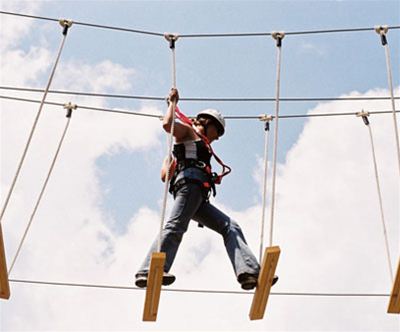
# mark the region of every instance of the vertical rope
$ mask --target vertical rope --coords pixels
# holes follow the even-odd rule
[[[269,141],[270,123],[271,117],[266,117],[265,120],[265,132],[264,155],[264,175],[263,182],[262,205],[261,225],[260,238],[260,245],[259,260],[261,263],[262,259],[263,251],[264,243],[263,245],[264,239],[265,218],[266,200],[267,188],[268,166],[268,153]]]
[[[18,165],[16,173],[14,177],[10,188],[6,197],[5,202],[2,208],[0,216],[0,224],[2,220],[8,205],[10,199],[14,189],[26,156],[35,130],[43,108],[44,104],[46,98],[51,84],[59,61],[65,42],[67,35],[68,28],[71,26],[72,22],[64,20],[59,22],[64,28],[63,33],[63,37],[57,54],[56,59],[54,64],[40,104],[39,108],[37,113],[31,130],[20,161]]]
[[[279,111],[280,86],[280,79],[281,57],[281,42],[284,37],[284,33],[280,33],[274,32],[272,35],[277,42],[277,54],[276,85],[276,92],[275,115],[274,142],[273,151],[272,190],[272,196],[270,215],[270,233],[269,246],[272,246],[273,240],[273,233],[274,219],[275,205],[276,183],[276,173],[277,157],[278,135]]]
[[[391,101],[394,126],[396,143],[399,173],[400,176],[400,147],[399,136],[399,132],[395,107],[395,103],[394,94],[391,65],[390,56],[389,45],[387,44],[385,45],[386,63],[388,79],[388,83],[390,92]]]
[[[37,211],[46,189],[60,151],[68,129],[70,124],[72,108],[73,110],[77,106],[69,104],[66,105],[67,111],[67,117],[68,119],[66,124],[55,154],[48,172],[47,176],[43,185],[37,201],[29,220],[28,224],[25,230],[22,238],[20,242],[15,255],[9,268],[8,275],[10,275],[22,248],[22,247],[32,223]]]
[[[176,105],[175,100],[170,107],[172,107],[172,123],[170,133],[168,136],[168,149],[167,156],[168,160],[167,165],[168,165],[166,175],[163,200],[161,213],[159,235],[157,249],[159,253],[161,250],[162,233],[164,225],[166,210],[168,191],[170,180],[170,166],[172,159],[171,159],[173,144],[173,137],[175,125],[175,109]],[[177,36],[168,34],[168,36],[166,33],[165,37],[170,43],[170,48],[172,52],[172,84],[173,88],[176,88],[176,66],[175,43],[176,39],[177,41]]]
[[[399,176],[400,179],[400,151],[399,132],[397,123],[397,119],[395,107],[395,102],[393,88],[392,71],[391,67],[390,54],[389,46],[387,41],[387,37],[386,35],[388,31],[388,26],[376,26],[375,31],[380,35],[382,44],[385,49],[386,66],[388,82],[390,94],[392,110],[393,119],[395,136],[396,145]]]
[[[362,112],[357,115],[361,116],[364,122],[368,129],[369,133],[374,169],[375,180],[377,189],[378,199],[380,210],[380,214],[383,230],[384,235],[386,252],[388,262],[390,277],[393,284],[393,272],[392,268],[390,250],[385,219],[384,215],[382,195],[381,192],[380,183],[377,164],[375,149],[374,141],[371,127],[368,118],[369,114],[366,112]]]

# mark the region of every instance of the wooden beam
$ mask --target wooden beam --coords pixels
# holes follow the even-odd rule
[[[162,281],[166,256],[164,252],[153,252],[151,259],[150,268],[148,276],[146,294],[143,315],[143,321],[156,321],[161,290]]]
[[[274,246],[266,248],[264,254],[260,272],[256,289],[253,299],[249,315],[250,320],[255,320],[263,318],[271,288],[280,253],[280,249],[279,246]]]
[[[396,275],[393,286],[390,298],[390,300],[387,313],[391,313],[400,314],[400,259],[399,262]]]
[[[10,295],[10,290],[9,285],[7,268],[5,252],[1,224],[0,225],[0,298],[5,299],[9,299]]]

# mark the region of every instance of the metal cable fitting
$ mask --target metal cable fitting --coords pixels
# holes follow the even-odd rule
[[[72,110],[76,110],[78,106],[75,104],[73,104],[70,102],[64,104],[63,108],[67,110],[66,117],[69,118],[72,116]]]
[[[387,43],[387,40],[386,35],[388,31],[388,26],[386,25],[382,26],[375,26],[374,29],[376,33],[380,35],[382,44],[384,47]]]
[[[275,31],[271,33],[272,38],[274,38],[275,39],[277,43],[277,47],[281,47],[282,43],[282,39],[285,37],[285,32],[282,31],[280,32]]]
[[[175,42],[178,40],[179,36],[178,34],[166,33],[164,33],[164,38],[169,42],[170,46],[171,49],[175,48]]]
[[[369,125],[369,121],[368,118],[370,114],[369,112],[365,112],[363,109],[362,111],[357,113],[356,116],[358,117],[362,117],[362,118],[364,122],[364,124],[368,126]]]
[[[63,35],[66,35],[68,31],[68,29],[72,26],[73,22],[71,19],[59,19],[59,24],[64,28],[63,31]]]

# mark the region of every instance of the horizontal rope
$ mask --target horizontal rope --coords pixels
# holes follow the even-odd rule
[[[93,107],[88,106],[78,105],[78,108],[88,110],[107,112],[114,113],[137,116],[150,117],[161,119],[163,118],[163,116],[154,114],[125,111],[105,108]],[[359,111],[355,112],[350,112],[328,113],[324,113],[289,115],[280,115],[279,118],[282,119],[298,118],[321,117],[348,116],[353,116],[358,115]],[[264,115],[252,115],[224,116],[225,119],[236,120],[260,120]],[[21,98],[9,96],[0,95],[0,99],[12,100],[14,101],[36,103],[40,103],[40,101],[31,99]],[[367,112],[370,114],[384,114],[393,113],[393,111],[389,110],[371,110]],[[63,107],[65,105],[63,103],[53,102],[48,101],[44,104]],[[400,113],[400,110],[396,110],[396,113]]]
[[[248,32],[244,33],[207,33],[185,34],[178,34],[180,38],[194,38],[217,37],[254,37],[271,36],[272,32]],[[141,34],[164,37],[164,33],[149,31],[128,28],[83,22],[73,21],[73,25],[78,25],[96,28],[106,29]],[[285,32],[285,35],[304,35],[317,34],[340,33],[358,32],[375,31],[373,27],[364,27],[360,28],[329,29],[321,30],[295,31]],[[43,20],[59,22],[59,19],[47,17],[5,11],[0,11],[0,14]],[[389,30],[400,29],[400,26],[389,26]]]
[[[80,109],[84,109],[89,110],[106,112],[137,116],[150,117],[161,119],[162,119],[162,115],[151,114],[147,113],[132,112],[128,111],[117,110],[105,108],[92,107],[88,106],[78,105],[79,110]],[[41,101],[30,99],[22,98],[7,96],[0,95],[0,99],[4,99],[9,100],[24,102],[37,103]],[[64,107],[63,103],[54,102],[50,102],[48,101],[44,103],[47,105],[58,106]]]
[[[59,90],[49,90],[49,93],[57,94],[81,96],[99,97],[123,99],[152,100],[165,102],[167,97],[153,96],[147,96],[131,95],[117,94],[95,93],[75,91]],[[372,96],[370,97],[313,97],[309,98],[305,97],[279,98],[281,102],[299,102],[322,101],[352,101],[375,100],[391,100],[391,97],[382,97]],[[193,97],[189,97],[185,98],[181,97],[180,100],[185,101],[201,102],[205,101],[222,102],[274,102],[276,98],[263,98],[265,97],[251,98],[242,97],[234,98],[215,98]],[[39,93],[45,91],[42,89],[23,87],[0,86],[0,90],[19,91]],[[395,97],[395,99],[400,99],[400,97]]]
[[[75,21],[73,19],[73,24],[76,25],[86,26],[91,27],[97,28],[114,30],[134,33],[141,34],[151,35],[164,37],[164,34],[155,32],[140,30],[127,28],[119,27],[104,25],[90,23]],[[15,16],[29,18],[43,20],[59,22],[59,19],[40,16],[24,14],[12,12],[0,11],[0,14],[10,15]]]
[[[107,285],[101,284],[70,283],[64,282],[55,282],[45,281],[29,280],[13,279],[9,279],[9,282],[16,283],[32,284],[54,286],[76,287],[91,288],[111,289],[120,290],[137,290],[144,291],[146,288],[140,288],[132,286]],[[391,294],[377,293],[331,293],[315,292],[317,293],[309,292],[271,292],[271,295],[286,296],[308,296],[331,297],[389,297]],[[254,295],[254,292],[224,290],[191,289],[182,289],[162,288],[162,291],[169,292],[194,293],[221,294],[233,294],[250,295]]]

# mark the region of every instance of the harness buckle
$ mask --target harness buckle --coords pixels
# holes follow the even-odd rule
[[[199,160],[195,162],[196,167],[201,168],[199,169],[203,169],[207,167],[206,163],[202,161],[199,161]]]

